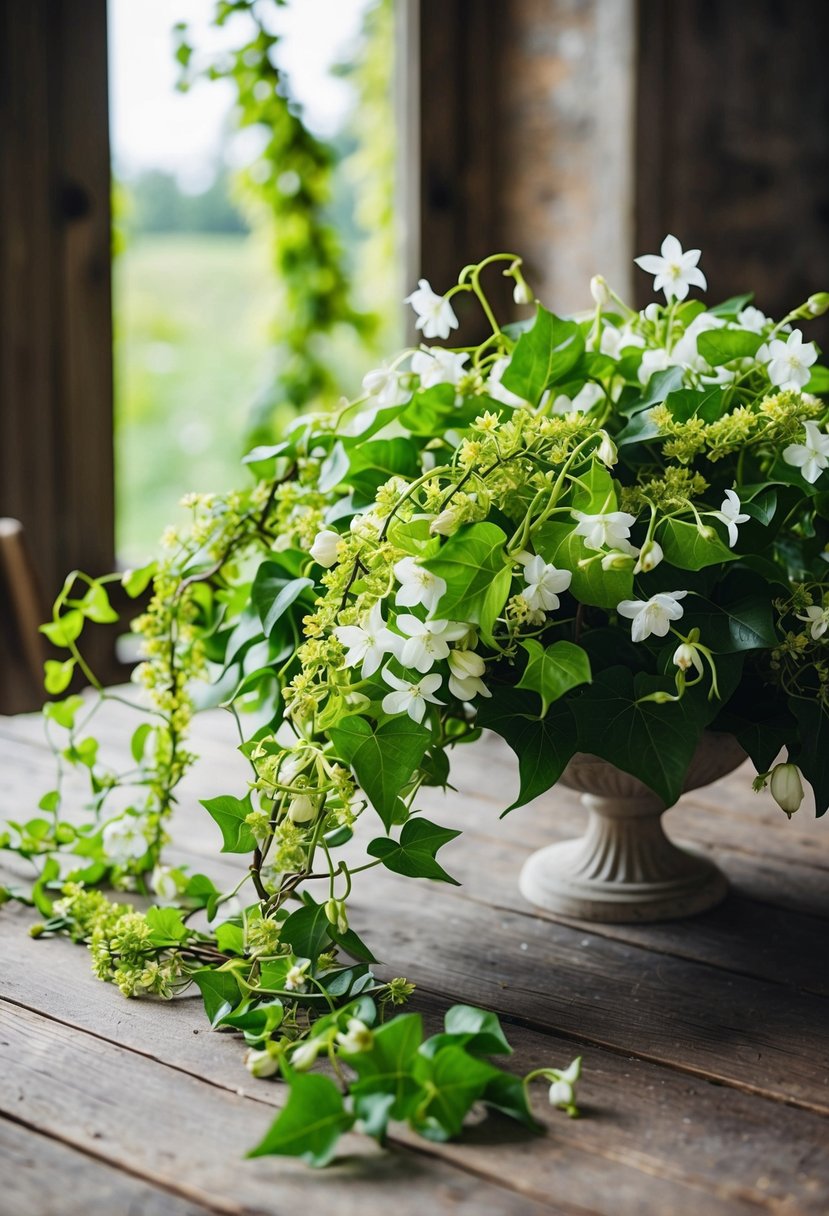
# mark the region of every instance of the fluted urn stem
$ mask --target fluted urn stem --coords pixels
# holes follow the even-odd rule
[[[532,904],[574,919],[612,922],[666,920],[702,912],[719,902],[727,892],[727,881],[712,861],[693,850],[678,846],[666,836],[661,822],[665,804],[641,782],[593,756],[576,756],[564,774],[563,784],[582,790],[582,802],[588,812],[587,830],[582,838],[552,845],[533,853],[524,865],[520,880],[521,892]],[[745,756],[731,736],[705,734],[687,776],[686,789],[709,782],[736,767]]]

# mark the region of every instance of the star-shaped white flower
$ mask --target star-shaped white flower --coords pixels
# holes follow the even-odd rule
[[[526,585],[522,594],[530,609],[534,611],[553,611],[561,605],[558,593],[565,591],[569,588],[572,578],[571,571],[558,569],[553,565],[545,562],[542,556],[523,553],[517,555],[517,560],[523,564],[523,577]]]
[[[685,611],[679,601],[687,595],[688,591],[676,591],[671,593],[665,592],[656,594],[646,601],[626,600],[619,603],[616,608],[620,615],[632,620],[632,641],[637,642],[642,641],[651,635],[662,637],[667,635],[671,622],[680,619]]]
[[[737,323],[742,329],[752,333],[761,334],[768,324],[768,319],[762,311],[753,306],[748,306],[740,311],[737,317]]]
[[[405,404],[413,394],[406,384],[406,377],[396,370],[387,368],[379,368],[368,372],[363,378],[362,385],[366,392],[375,398],[381,408],[385,408]]]
[[[811,605],[805,609],[805,613],[796,615],[798,619],[809,624],[811,638],[816,641],[824,635],[829,627],[829,608],[816,605]]]
[[[697,265],[701,253],[698,249],[683,251],[680,243],[674,235],[667,235],[663,241],[661,247],[661,256],[653,254],[640,256],[634,259],[635,263],[647,273],[654,275],[654,291],[663,290],[667,300],[675,299],[681,301],[687,297],[690,286],[696,286],[707,290],[707,280]]]
[[[782,453],[784,461],[791,466],[800,469],[801,476],[812,485],[829,465],[829,434],[821,432],[817,423],[812,420],[808,420],[803,423],[806,434],[805,443],[788,445]]]
[[[447,588],[446,581],[422,567],[413,557],[406,557],[397,562],[393,569],[400,586],[396,595],[396,604],[407,607],[422,605],[430,612],[434,610]]]
[[[416,327],[427,338],[448,338],[452,329],[457,329],[459,323],[450,302],[446,298],[435,293],[426,279],[420,279],[416,290],[403,300],[411,304],[417,316]]]
[[[811,376],[810,368],[817,358],[817,349],[814,343],[804,343],[802,332],[796,329],[791,332],[785,343],[778,338],[770,342],[768,348],[768,375],[772,384],[784,390],[799,390],[808,382]]]
[[[598,551],[606,547],[620,550],[624,552],[632,552],[633,548],[629,542],[630,529],[636,519],[634,515],[619,511],[590,514],[572,510],[572,515],[577,521],[575,533],[583,538],[585,547]]]
[[[386,653],[396,653],[401,639],[387,628],[383,619],[380,601],[377,601],[360,625],[336,626],[333,631],[335,637],[347,650],[344,661],[346,667],[352,667],[362,662],[361,677],[366,678],[374,674],[380,666]]]
[[[733,548],[738,541],[738,526],[750,519],[749,515],[741,512],[741,504],[738,494],[732,489],[727,489],[720,510],[712,512],[713,516],[722,522],[727,527],[729,547]]]
[[[383,712],[394,715],[406,712],[415,723],[421,723],[426,713],[427,703],[444,704],[434,694],[441,684],[441,677],[437,674],[425,675],[416,683],[409,680],[401,679],[387,668],[383,670],[383,677],[394,691],[385,695],[382,702]]]
[[[421,349],[415,352],[411,360],[411,370],[420,377],[421,388],[428,388],[442,383],[446,383],[457,386],[462,377],[466,374],[464,365],[468,362],[468,354],[454,352],[437,347]]]
[[[461,701],[471,701],[476,694],[489,698],[493,695],[481,678],[485,671],[485,662],[475,651],[452,649],[449,655],[450,676],[448,681],[449,691]]]
[[[405,636],[398,654],[399,660],[404,667],[413,668],[422,673],[429,672],[436,662],[446,659],[449,655],[449,642],[459,640],[469,632],[469,626],[462,623],[443,620],[434,620],[422,621],[411,614],[399,614],[396,620],[396,625]]]

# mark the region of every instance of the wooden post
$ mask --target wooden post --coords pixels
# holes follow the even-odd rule
[[[15,517],[24,524],[41,588],[47,601],[57,592],[68,569],[77,567],[98,575],[114,565],[114,519],[109,164],[106,28],[106,0],[0,0],[0,514]],[[34,708],[34,702],[5,678],[6,664],[0,667],[0,711]]]

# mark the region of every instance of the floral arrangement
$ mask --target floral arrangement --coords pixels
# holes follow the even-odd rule
[[[579,1062],[515,1077],[488,1060],[509,1048],[495,1016],[463,1005],[448,1011],[444,1033],[423,1041],[419,1014],[386,1016],[410,997],[412,983],[375,978],[371,950],[349,923],[348,902],[355,876],[378,867],[412,878],[454,882],[436,855],[458,833],[418,813],[420,787],[447,784],[451,749],[494,730],[514,749],[520,781],[512,810],[552,788],[576,751],[594,753],[639,778],[671,805],[704,730],[734,733],[784,811],[797,811],[808,781],[821,814],[829,804],[829,477],[829,373],[799,326],[829,308],[829,295],[820,293],[776,323],[742,296],[707,309],[689,290],[707,287],[698,258],[669,235],[659,254],[636,259],[666,299],[635,312],[599,276],[591,282],[592,311],[562,319],[538,305],[530,321],[500,327],[481,279],[498,269],[513,281],[516,302],[532,302],[519,257],[502,254],[466,268],[444,296],[423,280],[409,298],[424,344],[365,376],[363,395],[330,415],[301,417],[281,441],[246,456],[255,484],[238,494],[189,496],[190,527],[166,535],[164,559],[122,577],[130,596],[153,590],[137,624],[146,657],[135,674],[149,701],[130,740],[135,769],[121,776],[102,761],[89,723],[99,706],[122,695],[100,687],[79,648],[86,623],[114,620],[104,579],[69,576],[44,632],[68,657],[47,664],[47,726],[59,765],[88,773],[90,815],[78,824],[62,810],[61,781],[41,799],[39,817],[9,824],[4,843],[38,867],[31,899],[47,918],[38,933],[65,932],[90,946],[95,973],[130,995],[170,996],[195,982],[212,1025],[235,1028],[248,1043],[247,1066],[256,1076],[284,1075],[291,1095],[257,1152],[294,1153],[320,1165],[331,1157],[339,1134],[356,1123],[381,1140],[390,1120],[405,1120],[429,1138],[453,1137],[479,1100],[534,1125],[526,1092],[535,1076],[550,1081],[550,1102],[574,1114]],[[204,800],[229,852],[251,855],[235,891],[220,893],[208,877],[164,864],[162,853],[178,783],[192,760],[185,737],[197,697],[231,711],[250,770],[248,786]],[[459,327],[452,302],[462,294],[478,299],[492,332],[476,347],[437,347]],[[97,887],[104,882],[158,899],[147,912],[110,901]],[[97,692],[92,702],[65,692],[78,669]],[[355,830],[363,814],[375,825],[356,854]],[[330,1063],[334,1076],[309,1071],[318,1060]]]

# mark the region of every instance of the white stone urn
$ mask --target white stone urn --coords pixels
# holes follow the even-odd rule
[[[593,755],[576,753],[560,778],[561,783],[582,793],[582,802],[589,814],[587,830],[582,838],[548,846],[532,854],[523,866],[519,886],[526,899],[540,908],[575,919],[604,922],[640,922],[665,920],[697,914],[717,904],[727,892],[727,880],[714,863],[696,851],[676,845],[665,835],[661,821],[666,804],[641,781]],[[691,762],[683,788],[684,792],[711,783],[741,765],[746,754],[732,735],[705,731]]]

